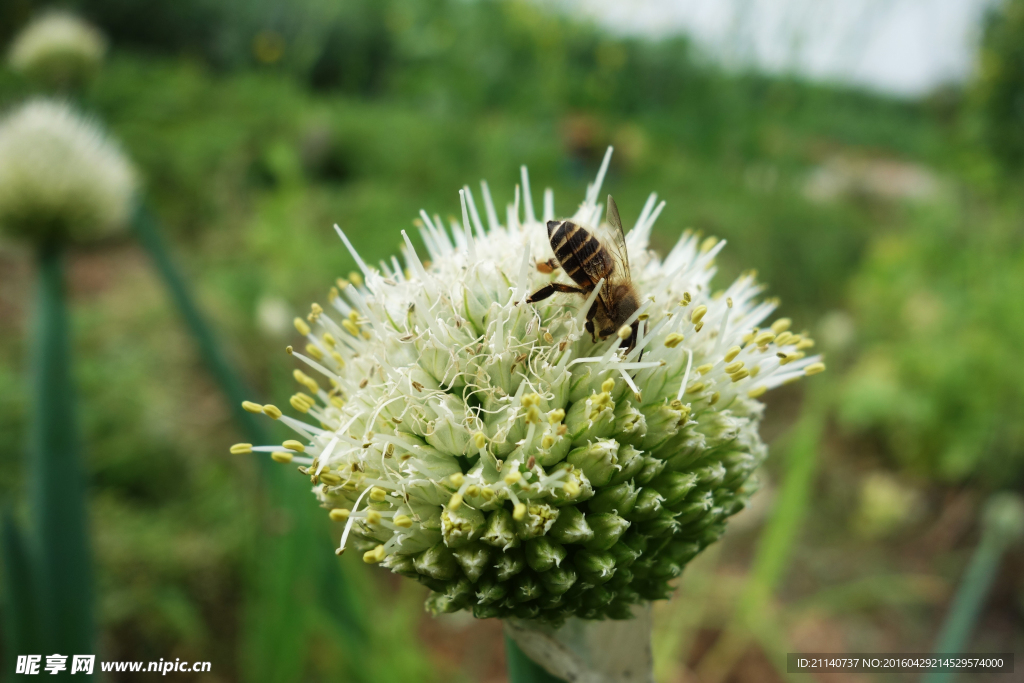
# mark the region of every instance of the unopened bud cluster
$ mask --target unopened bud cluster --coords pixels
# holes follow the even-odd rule
[[[818,358],[805,355],[814,341],[792,331],[786,318],[764,326],[776,303],[757,299],[761,289],[748,273],[719,293],[711,290],[715,256],[725,243],[686,233],[664,260],[646,249],[651,228],[661,209],[652,196],[627,237],[633,282],[645,302],[633,317],[642,321],[636,347],[627,354],[618,335],[595,342],[583,327],[594,296],[563,295],[526,305],[527,295],[564,273],[542,273],[535,265],[552,257],[543,221],[536,218],[524,168],[522,186],[500,223],[484,185],[485,225],[467,187],[463,192],[463,220],[449,223],[421,212],[419,227],[431,260],[422,262],[405,234],[404,263],[394,259],[371,269],[341,235],[361,268],[331,291],[329,302],[295,323],[307,344],[289,351],[307,367],[294,373],[300,389],[289,403],[304,419],[286,416],[277,407],[246,403],[245,408],[283,421],[300,435],[280,446],[236,445],[235,452],[263,451],[310,477],[314,492],[342,528],[341,547],[430,587],[429,609],[440,612],[468,609],[479,617],[517,617],[558,623],[566,617],[627,618],[634,603],[665,597],[688,561],[723,534],[727,518],[742,509],[756,486],[751,475],[767,453],[757,433],[763,405],[756,399],[769,389],[825,369]],[[599,189],[608,160],[572,220],[593,227],[600,223]],[[555,218],[550,190],[545,196],[542,220]]]

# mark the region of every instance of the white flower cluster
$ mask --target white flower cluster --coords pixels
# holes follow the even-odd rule
[[[67,105],[47,100],[36,100],[25,104],[0,121],[0,231],[16,238],[36,243],[88,240],[103,236],[124,226],[128,219],[136,186],[136,176],[130,164],[115,144],[107,138],[98,126],[82,117]]]
[[[71,13],[59,11],[44,14],[24,28],[15,38],[9,51],[9,62],[12,68],[53,87],[80,86],[97,71],[106,50],[106,40],[96,28]]]
[[[485,228],[468,187],[461,192],[463,218],[449,227],[422,211],[419,227],[431,260],[422,261],[405,232],[404,264],[395,258],[374,268],[364,263],[341,230],[337,230],[362,271],[338,282],[325,308],[314,304],[308,318],[294,321],[308,341],[304,353],[288,348],[310,371],[294,371],[302,390],[290,402],[305,419],[286,417],[276,406],[245,403],[245,408],[283,421],[300,436],[279,446],[235,445],[233,452],[267,451],[277,461],[298,464],[334,520],[345,523],[340,549],[357,546],[365,560],[417,579],[434,590],[428,606],[441,612],[469,608],[479,617],[512,616],[558,622],[567,616],[627,618],[632,603],[664,597],[687,561],[722,534],[725,519],[742,508],[755,486],[749,476],[766,455],[757,430],[764,391],[825,369],[819,358],[805,355],[814,341],[792,331],[786,318],[764,326],[776,303],[757,299],[761,289],[747,273],[721,292],[712,291],[713,263],[725,242],[687,233],[664,259],[647,250],[649,234],[664,205],[652,195],[626,238],[633,280],[644,302],[627,324],[642,320],[636,347],[627,353],[617,336],[595,342],[584,329],[587,311],[597,296],[558,295],[533,305],[524,302],[531,293],[564,273],[542,274],[535,265],[552,257],[544,222],[556,217],[551,190],[545,192],[541,222],[537,220],[524,167],[521,185],[501,224],[484,183]],[[572,220],[585,227],[600,222],[599,192],[609,156]]]

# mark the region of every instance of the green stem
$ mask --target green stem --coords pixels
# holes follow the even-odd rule
[[[933,651],[937,654],[950,654],[964,652],[999,566],[1000,561],[1007,544],[1005,537],[996,532],[985,530],[958,588]],[[923,683],[946,683],[954,679],[955,673],[947,671],[927,674],[923,679]]]
[[[135,214],[134,228],[140,242],[149,253],[170,294],[197,344],[203,358],[225,396],[229,400],[233,417],[244,435],[254,443],[268,443],[267,435],[256,416],[245,411],[240,405],[252,396],[238,376],[222,351],[214,333],[196,305],[186,282],[178,270],[160,233],[155,217],[145,205],[140,204]]]
[[[511,638],[506,635],[505,640],[508,675],[509,683],[566,683],[561,679],[550,674],[526,655]]]
[[[33,353],[33,399],[29,449],[29,496],[33,523],[31,549],[35,560],[37,596],[42,630],[49,653],[93,653],[92,574],[88,537],[85,476],[80,458],[72,388],[69,331],[65,301],[62,255],[58,247],[42,247],[38,254],[39,283]]]

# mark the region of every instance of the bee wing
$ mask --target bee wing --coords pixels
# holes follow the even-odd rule
[[[627,249],[621,220],[618,209],[613,197],[609,193],[607,204],[606,219],[611,229],[603,231],[608,245],[616,261],[615,268],[617,276],[623,281],[627,282],[631,281],[630,268]]]

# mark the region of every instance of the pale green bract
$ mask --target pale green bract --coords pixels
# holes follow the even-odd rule
[[[485,183],[483,221],[468,188],[463,189],[463,220],[449,227],[421,212],[421,233],[431,260],[421,260],[405,232],[405,257],[369,267],[339,230],[362,272],[331,292],[330,304],[295,322],[308,341],[305,353],[292,352],[311,372],[295,371],[302,389],[290,404],[311,421],[289,418],[274,406],[244,405],[284,421],[301,436],[280,446],[237,445],[233,452],[269,451],[276,461],[298,463],[334,521],[345,522],[339,551],[354,546],[366,560],[420,581],[433,590],[427,607],[444,612],[470,608],[477,617],[516,617],[558,623],[568,616],[629,618],[631,604],[665,597],[686,563],[723,533],[726,519],[743,508],[756,485],[751,475],[767,454],[757,430],[764,406],[756,399],[767,390],[825,369],[819,358],[804,355],[813,341],[790,331],[787,319],[762,329],[776,303],[757,300],[761,290],[750,273],[713,295],[714,260],[725,242],[686,234],[663,260],[646,248],[652,225],[664,206],[652,195],[626,237],[633,281],[644,303],[634,317],[646,321],[634,350],[627,355],[617,336],[594,342],[583,326],[594,296],[559,295],[531,305],[526,296],[564,273],[543,274],[534,265],[552,257],[544,222],[556,216],[551,191],[545,192],[541,221],[537,220],[524,167],[521,187],[500,224]],[[572,219],[586,227],[600,222],[599,190],[611,152]]]

